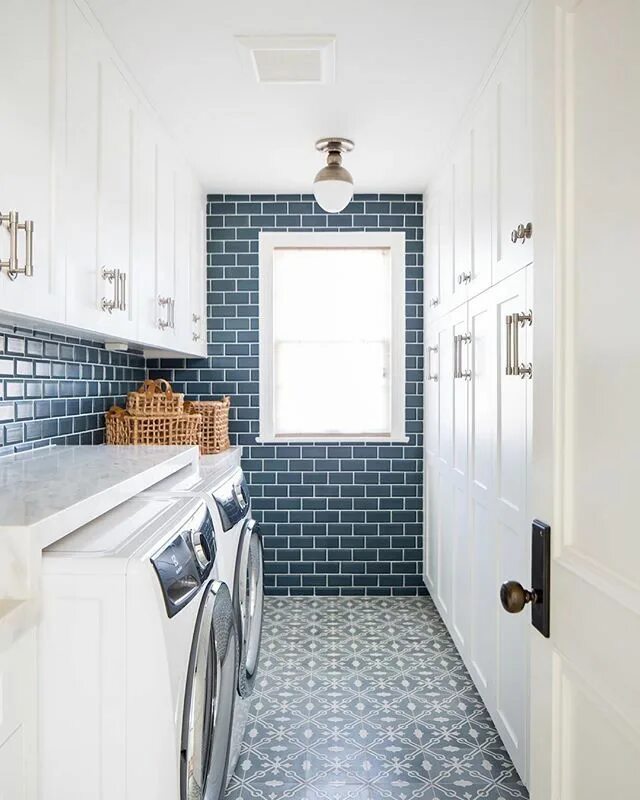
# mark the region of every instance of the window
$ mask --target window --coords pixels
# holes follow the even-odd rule
[[[300,233],[260,233],[260,441],[309,440],[405,440],[404,423],[405,296],[404,233]]]

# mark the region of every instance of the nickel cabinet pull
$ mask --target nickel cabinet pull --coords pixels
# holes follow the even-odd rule
[[[431,359],[432,352],[438,354],[438,346],[427,346],[427,361],[428,373],[427,380],[438,382],[438,374],[432,372]]]
[[[158,302],[159,306],[166,309],[166,318],[163,320],[161,316],[158,320],[158,326],[161,330],[165,330],[168,328],[175,329],[175,300],[170,297],[164,297],[158,296]]]
[[[532,363],[520,363],[519,354],[519,329],[526,325],[531,326],[533,322],[533,317],[531,309],[527,312],[519,312],[507,315],[505,319],[506,335],[506,359],[505,374],[508,376],[518,376],[522,379],[532,377]]]
[[[0,270],[5,269],[9,278],[14,281],[19,274],[23,274],[27,277],[33,277],[33,243],[34,223],[30,219],[20,224],[18,212],[11,211],[5,214],[0,213],[0,226],[5,225],[9,232],[9,258],[5,261],[0,261]],[[18,231],[25,231],[25,262],[23,267],[19,266],[18,247]]]
[[[458,275],[457,280],[458,284],[461,285],[466,284],[471,282],[472,278],[472,274],[469,272],[463,272]]]
[[[429,306],[430,308],[434,308],[438,306],[440,301],[438,297],[433,297],[429,302]]]
[[[470,370],[462,370],[462,345],[471,343],[471,333],[467,332],[464,334],[454,335],[454,379],[461,379],[470,380],[472,374]]]
[[[120,272],[119,277],[119,300],[118,309],[122,311],[126,311],[127,309],[126,282],[127,276],[125,272]]]
[[[110,269],[104,266],[101,268],[101,275],[102,279],[113,285],[113,295],[110,300],[103,296],[100,305],[102,311],[112,314],[113,310],[120,307],[119,305],[120,299],[120,272],[116,269]]]
[[[511,241],[515,244],[519,242],[523,244],[525,240],[532,238],[532,223],[528,222],[525,226],[523,223],[519,224],[517,228],[513,229],[511,233]]]

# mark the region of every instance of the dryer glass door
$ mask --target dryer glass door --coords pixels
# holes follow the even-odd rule
[[[263,547],[260,526],[252,519],[245,524],[240,539],[236,568],[235,591],[236,609],[239,615],[238,625],[240,630],[241,646],[241,657],[239,673],[239,690],[241,697],[249,696],[253,688],[258,668],[261,638],[264,600],[263,577]]]
[[[204,794],[210,756],[215,670],[215,649],[212,631],[215,600],[214,584],[210,583],[205,592],[196,623],[185,689],[185,703],[183,721],[181,755],[181,800],[201,800]]]

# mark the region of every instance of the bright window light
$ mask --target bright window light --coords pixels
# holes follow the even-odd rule
[[[404,234],[312,234],[261,234],[261,335],[260,339],[261,423],[260,440],[323,439],[404,439]]]

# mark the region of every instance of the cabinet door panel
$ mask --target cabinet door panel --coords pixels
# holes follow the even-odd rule
[[[450,164],[445,172],[439,194],[439,281],[440,302],[439,306],[441,313],[445,313],[452,308],[454,297],[453,289],[454,283],[454,241],[453,194],[454,190],[453,183],[453,169]]]
[[[51,62],[59,57],[60,45],[50,4],[39,0],[23,0],[5,7],[0,28],[0,100],[4,118],[0,126],[0,151],[3,155],[0,165],[0,212],[5,215],[12,211],[19,213],[19,223],[33,221],[33,273],[31,277],[19,274],[11,281],[5,268],[0,276],[0,310],[44,320],[59,321],[63,318],[64,266],[55,256],[53,246],[53,191],[54,181],[52,103],[59,98],[50,76]],[[8,261],[10,241],[8,228],[3,225],[0,229],[0,260]],[[18,268],[25,266],[26,232],[19,230],[17,241]]]
[[[189,287],[191,322],[191,337],[190,350],[197,354],[206,355],[207,349],[206,287],[206,250],[205,233],[206,201],[198,183],[193,187],[192,194],[190,229],[190,280]]]
[[[67,3],[67,97],[66,120],[67,153],[65,203],[66,209],[67,299],[66,323],[80,328],[124,339],[135,338],[136,317],[131,299],[131,219],[132,123],[136,102],[124,79],[106,53],[105,46],[74,2]],[[122,282],[113,274],[116,270],[127,276]]]
[[[138,340],[144,344],[149,345],[160,344],[161,332],[158,326],[159,311],[157,299],[159,293],[156,265],[156,203],[158,146],[151,119],[142,110],[135,118],[133,149],[134,154],[133,185],[133,217],[132,236],[133,258],[133,280],[134,294],[138,318]]]
[[[530,50],[528,17],[526,14],[507,47],[498,69],[492,86],[495,97],[497,130],[496,135],[496,247],[494,263],[494,283],[533,261],[533,245],[532,238],[511,242],[512,231],[531,222],[532,206],[531,131],[530,104],[529,57]]]
[[[453,166],[453,218],[454,240],[454,260],[451,291],[451,307],[456,307],[467,300],[469,285],[472,279],[472,198],[471,194],[472,166],[471,137],[470,133],[465,133],[460,142],[455,152]]]
[[[425,208],[425,300],[426,307],[425,312],[427,325],[440,316],[442,311],[440,292],[440,208],[440,199],[437,190],[429,191],[426,199]]]
[[[163,140],[158,145],[156,165],[156,220],[155,225],[156,247],[156,277],[157,289],[156,306],[157,324],[159,332],[158,341],[163,346],[176,347],[176,328],[172,317],[173,311],[172,306],[176,301],[176,201],[177,171],[174,157],[168,142]]]
[[[474,116],[471,132],[471,151],[472,157],[471,176],[472,258],[472,279],[469,285],[469,297],[475,296],[489,287],[492,279],[492,238],[493,216],[492,171],[494,159],[494,142],[492,136],[493,105],[491,96],[485,92],[480,100]]]

